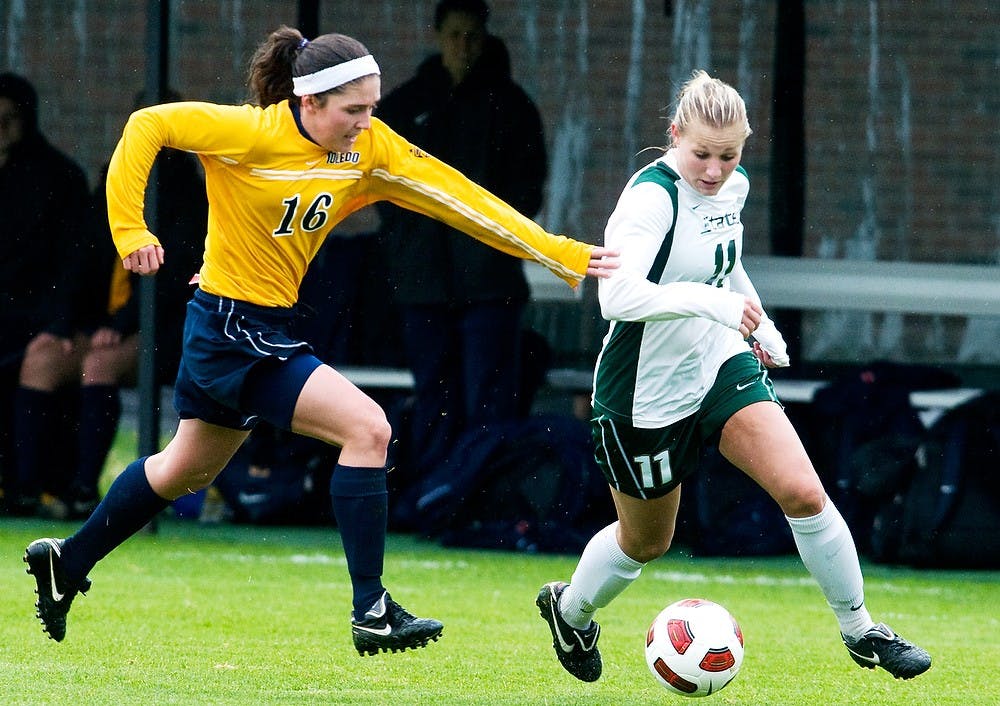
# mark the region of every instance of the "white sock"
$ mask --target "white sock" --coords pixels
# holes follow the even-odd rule
[[[848,526],[831,500],[827,498],[823,510],[813,517],[801,518],[785,517],[791,528],[796,546],[806,568],[819,585],[840,625],[841,633],[854,640],[864,634],[874,623],[864,603],[863,578],[856,548]]]
[[[561,595],[558,607],[564,620],[575,629],[587,629],[597,608],[605,607],[639,576],[644,565],[628,557],[621,548],[616,537],[617,521],[599,531],[585,547],[569,585]]]

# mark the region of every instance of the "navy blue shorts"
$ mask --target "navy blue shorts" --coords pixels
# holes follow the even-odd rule
[[[188,304],[183,337],[183,349],[174,391],[174,404],[181,419],[196,419],[234,429],[251,429],[261,418],[282,429],[289,429],[296,401],[307,379],[322,362],[315,357],[309,344],[293,337],[291,329],[295,316],[295,308],[272,308],[212,295],[198,289]]]

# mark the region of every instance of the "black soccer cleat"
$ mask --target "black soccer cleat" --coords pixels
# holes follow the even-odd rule
[[[842,635],[845,644],[852,659],[860,666],[870,669],[881,667],[898,679],[909,679],[926,671],[931,665],[931,657],[925,650],[905,640],[896,634],[885,624],[879,623],[872,627],[857,641],[852,641]]]
[[[413,616],[392,599],[385,591],[378,601],[366,612],[363,620],[359,621],[352,618],[352,633],[354,645],[361,656],[372,655],[386,651],[397,652],[424,647],[430,641],[437,641],[443,632],[443,624],[435,619],[419,618]]]
[[[565,582],[549,582],[541,588],[536,599],[536,605],[539,609],[541,617],[548,623],[553,639],[553,647],[562,666],[572,675],[581,681],[590,682],[596,681],[602,674],[602,660],[597,644],[600,632],[600,626],[596,621],[592,621],[591,626],[584,630],[577,629],[566,623],[559,612],[558,605],[560,597],[567,586]]]
[[[28,566],[26,572],[35,577],[37,600],[35,604],[37,616],[46,634],[55,641],[62,641],[66,633],[66,617],[72,602],[78,592],[84,594],[91,588],[91,581],[86,578],[77,585],[71,585],[64,575],[61,565],[62,539],[42,538],[34,541],[28,545],[23,560]]]

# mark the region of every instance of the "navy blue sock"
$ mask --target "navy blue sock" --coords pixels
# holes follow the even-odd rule
[[[82,387],[80,393],[80,417],[81,423],[78,444],[79,455],[74,480],[74,484],[78,490],[96,491],[99,478],[116,433],[121,413],[121,407],[118,387],[111,385],[88,385]]]
[[[49,489],[48,481],[55,471],[51,467],[49,450],[57,439],[58,401],[55,393],[23,387],[19,387],[16,393],[14,422],[16,446],[16,480],[17,494],[25,498],[37,498],[40,492]]]
[[[80,582],[97,563],[114,549],[140,530],[168,505],[168,501],[156,494],[148,482],[144,469],[146,457],[142,457],[128,465],[113,483],[104,498],[88,519],[76,533],[66,539],[63,550],[63,568],[69,581]]]
[[[381,580],[387,528],[387,489],[385,468],[354,467],[337,464],[331,478],[330,489],[333,512],[340,532],[352,584],[354,617],[359,620],[363,619],[365,613],[379,598],[384,590]]]

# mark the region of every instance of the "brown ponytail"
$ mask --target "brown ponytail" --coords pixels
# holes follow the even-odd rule
[[[248,79],[247,83],[250,91],[250,102],[265,107],[286,99],[297,101],[293,93],[293,76],[304,76],[341,63],[367,55],[368,51],[361,43],[349,36],[340,34],[324,34],[308,42],[297,29],[281,25],[257,49],[250,62]],[[343,90],[342,85],[327,92],[336,92]]]

